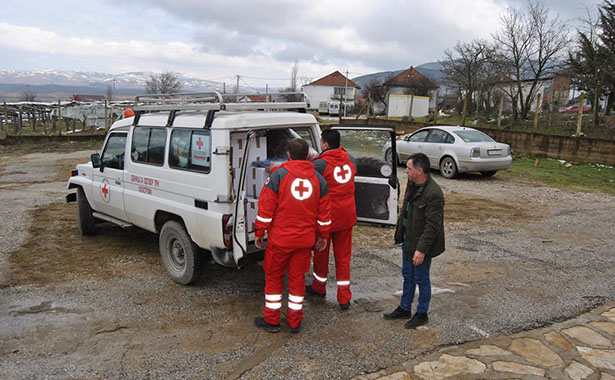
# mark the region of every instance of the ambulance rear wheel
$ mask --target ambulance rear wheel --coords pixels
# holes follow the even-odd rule
[[[198,248],[194,242],[193,242],[182,224],[174,220],[170,220],[165,223],[162,228],[159,237],[159,248],[162,262],[167,272],[173,281],[185,285],[189,284],[196,280],[199,273]]]
[[[85,236],[92,235],[95,233],[95,219],[92,214],[92,210],[82,188],[78,186],[77,191],[77,199],[78,219],[79,227],[81,234]]]

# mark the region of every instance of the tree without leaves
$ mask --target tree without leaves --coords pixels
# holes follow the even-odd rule
[[[289,87],[282,90],[282,92],[289,93],[298,91],[298,79],[299,67],[298,60],[295,60],[294,64],[291,70],[290,83]],[[297,101],[301,101],[300,96],[295,94],[288,94],[284,96],[287,101],[292,102]]]
[[[181,82],[176,74],[172,72],[165,72],[160,74],[154,74],[150,75],[146,82],[145,89],[147,94],[167,94],[176,93],[180,92],[183,86]]]
[[[28,87],[28,88],[21,93],[21,95],[20,100],[23,101],[32,102],[36,100],[37,94],[37,93],[31,90],[29,86]]]
[[[393,75],[389,73],[389,74],[379,79],[375,78],[371,79],[366,85],[363,91],[364,96],[371,96],[373,104],[383,104],[386,113],[386,107],[388,107],[387,100],[387,92],[388,90],[384,83],[391,79]],[[371,109],[370,112],[374,112]]]
[[[513,113],[516,119],[518,114],[522,119],[526,119],[532,104],[536,97],[540,80],[546,77],[554,75],[559,69],[555,64],[569,41],[566,25],[557,18],[549,18],[549,12],[542,3],[530,0],[524,13],[512,8],[501,17],[502,29],[493,35],[498,51],[498,63],[509,79],[511,85],[504,88],[513,102]],[[524,82],[529,84],[524,87]]]
[[[468,99],[467,110],[473,109],[473,101],[475,92],[480,92],[478,99],[488,99],[490,95],[481,92],[489,92],[489,87],[491,70],[489,70],[490,64],[493,60],[494,48],[488,44],[485,40],[476,39],[469,43],[458,42],[453,48],[445,50],[445,59],[439,63],[443,66],[444,79],[444,83],[459,90],[458,94],[460,97],[463,93],[467,94]]]

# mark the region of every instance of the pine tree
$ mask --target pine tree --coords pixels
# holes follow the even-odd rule
[[[609,95],[605,113],[608,115],[613,108],[615,95],[615,68],[612,63],[615,61],[615,2],[604,0],[604,2],[599,8],[601,33],[600,37],[606,58],[606,63],[603,67],[605,71],[605,86]]]

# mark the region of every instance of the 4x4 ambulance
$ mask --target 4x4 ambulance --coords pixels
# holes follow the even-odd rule
[[[320,128],[315,118],[306,112],[306,102],[238,102],[239,95],[203,93],[137,96],[133,108],[135,116],[117,121],[110,128],[100,153],[92,154],[90,163],[77,165],[68,182],[68,188],[77,190],[67,195],[67,202],[77,201],[79,227],[83,236],[95,233],[97,223],[110,222],[126,228],[135,226],[159,234],[159,248],[162,261],[170,277],[178,283],[188,284],[198,277],[200,259],[207,250],[220,265],[240,267],[243,258],[258,250],[254,245],[254,224],[260,192],[268,176],[267,166],[286,160],[287,143],[294,138],[303,138],[316,150],[320,150]],[[333,127],[340,130],[343,146],[357,158],[356,194],[357,212],[360,221],[384,225],[394,225],[397,217],[398,184],[395,170],[379,158],[382,147],[388,142],[395,148],[395,130],[390,127]]]

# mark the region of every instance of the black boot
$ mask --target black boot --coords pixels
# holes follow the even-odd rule
[[[417,327],[428,323],[428,317],[427,313],[419,313],[417,312],[411,319],[406,322],[405,327],[409,329],[415,328]]]
[[[311,285],[307,285],[306,288],[306,295],[320,297],[325,297],[326,295],[327,294],[317,292],[313,289]]]
[[[254,325],[257,327],[264,329],[264,330],[272,333],[276,333],[280,331],[280,325],[278,324],[276,325],[267,323],[264,319],[263,317],[256,317],[254,320]]]
[[[396,319],[407,318],[411,317],[412,314],[410,310],[406,310],[398,306],[396,309],[389,313],[385,313],[384,316],[385,319]]]

